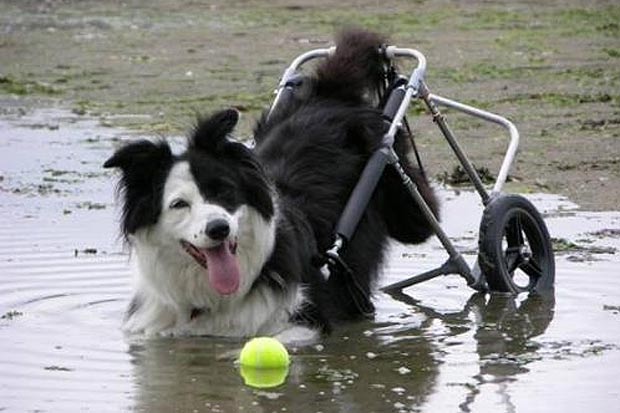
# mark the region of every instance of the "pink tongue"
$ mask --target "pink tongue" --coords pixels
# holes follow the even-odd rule
[[[206,250],[205,253],[209,275],[209,281],[211,285],[219,294],[226,295],[232,294],[236,292],[239,286],[240,277],[240,273],[237,261],[231,250],[229,242],[223,242],[220,246]]]

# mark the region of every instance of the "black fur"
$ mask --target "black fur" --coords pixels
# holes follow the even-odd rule
[[[335,57],[325,61],[317,68],[315,80],[315,94],[321,98],[333,98],[343,102],[347,101],[360,105],[364,103],[364,99],[376,92],[380,87],[385,72],[384,61],[376,51],[387,41],[378,34],[359,29],[349,29],[339,33],[336,39],[338,49]]]
[[[286,260],[297,265],[279,271],[296,269],[301,275],[315,308],[306,308],[306,314],[296,315],[301,323],[307,318],[315,320],[346,320],[358,318],[371,308],[370,295],[389,237],[408,243],[423,242],[431,233],[430,226],[392,168],[386,170],[354,236],[342,255],[354,274],[353,281],[343,273],[333,275],[326,283],[316,267],[310,265],[311,260],[332,245],[335,226],[370,154],[377,148],[386,129],[380,111],[373,107],[368,95],[376,91],[376,86],[383,78],[383,62],[378,50],[385,39],[370,33],[354,30],[340,34],[336,54],[319,65],[314,78],[308,79],[313,89],[294,101],[289,107],[277,111],[268,120],[265,115],[255,129],[256,153],[277,188],[281,213],[292,228],[310,228],[303,247],[291,248],[298,258],[286,253]],[[397,136],[396,149],[406,170],[436,215],[438,208],[432,191],[417,169],[407,161],[408,141],[402,133]],[[274,254],[272,261],[284,259],[282,255]],[[278,240],[287,236],[279,232]]]
[[[232,109],[222,111],[200,121],[190,140],[188,151],[184,157],[189,160],[191,173],[195,178],[202,193],[206,198],[216,202],[232,213],[239,205],[246,204],[251,206],[258,210],[265,219],[270,219],[274,213],[270,185],[262,167],[250,149],[240,143],[228,140],[227,135],[232,131],[238,120],[238,112]]]
[[[124,198],[121,227],[121,231],[126,237],[139,229],[156,223],[161,211],[161,201],[164,183],[170,169],[174,162],[174,158],[168,144],[164,141],[155,143],[146,140],[142,140],[121,148],[110,158],[104,164],[104,168],[119,167],[122,171],[122,175],[118,189]]]

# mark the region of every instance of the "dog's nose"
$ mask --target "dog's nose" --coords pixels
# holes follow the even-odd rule
[[[230,231],[230,227],[227,221],[223,219],[216,219],[209,222],[206,227],[206,234],[211,238],[215,240],[223,240],[229,235]]]

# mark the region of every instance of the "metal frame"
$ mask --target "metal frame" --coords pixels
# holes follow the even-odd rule
[[[272,115],[273,111],[280,101],[284,91],[289,84],[289,81],[293,78],[297,71],[304,63],[317,58],[328,57],[334,53],[336,49],[335,47],[331,47],[331,48],[315,49],[300,55],[287,67],[282,76],[275,92],[276,96],[271,106],[267,115],[267,119]]]
[[[338,266],[348,268],[340,256],[340,251],[351,238],[384,168],[388,164],[393,166],[400,176],[403,183],[421,209],[449,256],[448,260],[440,267],[384,287],[383,291],[393,293],[410,286],[442,275],[459,274],[464,278],[469,286],[477,290],[486,290],[486,282],[477,265],[471,268],[454,246],[413,182],[405,172],[393,147],[395,136],[402,124],[412,99],[419,99],[425,103],[433,118],[475,187],[485,206],[501,192],[519,145],[519,132],[513,123],[499,115],[430,93],[424,80],[426,71],[426,58],[419,50],[389,46],[380,50],[388,60],[400,57],[416,59],[417,63],[404,89],[404,93],[380,146],[371,156],[348,202],[337,226],[333,245],[325,254],[327,263],[321,270],[326,277],[330,277],[330,266]],[[448,125],[438,106],[447,107],[492,123],[502,126],[507,129],[510,139],[508,147],[491,193],[487,192],[479,176]],[[329,57],[336,51],[335,47],[321,49],[315,49],[300,55],[286,68],[275,92],[276,96],[267,116],[271,116],[287,89],[291,92],[294,86],[290,83],[304,63],[317,58]]]

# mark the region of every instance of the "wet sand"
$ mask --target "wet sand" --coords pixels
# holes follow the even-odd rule
[[[385,32],[398,46],[419,48],[428,58],[427,82],[432,92],[508,116],[522,132],[522,146],[511,176],[510,190],[514,192],[543,192],[564,194],[588,210],[616,210],[620,196],[620,86],[620,7],[615,0],[487,1],[391,1],[359,0],[352,2],[325,0],[310,2],[279,0],[269,2],[229,0],[205,2],[167,0],[116,2],[53,0],[0,1],[0,111],[8,113],[28,112],[30,108],[57,106],[99,118],[102,125],[124,126],[143,132],[172,136],[186,133],[196,114],[234,105],[244,113],[240,136],[249,137],[253,121],[270,102],[275,84],[287,63],[303,51],[329,45],[336,29],[353,24]],[[506,144],[502,130],[448,112],[448,120],[476,165],[497,173]],[[430,176],[450,176],[457,162],[428,117],[420,117],[421,108],[414,107],[410,115]]]

